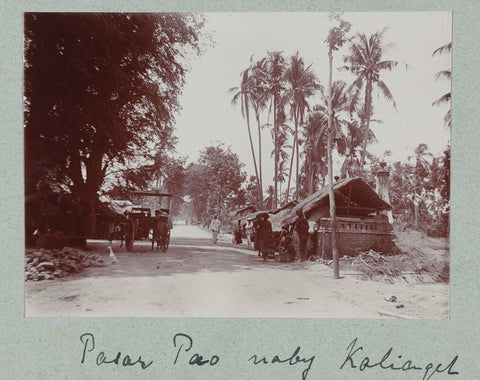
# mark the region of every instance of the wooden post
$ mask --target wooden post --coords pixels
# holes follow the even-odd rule
[[[335,204],[332,159],[332,119],[333,115],[332,108],[332,62],[333,56],[331,47],[330,45],[328,54],[329,58],[329,71],[328,92],[329,96],[328,101],[328,110],[329,114],[328,123],[328,131],[327,154],[328,166],[329,188],[330,219],[331,221],[331,241],[333,262],[334,278],[339,280],[339,263],[336,239],[336,221]]]

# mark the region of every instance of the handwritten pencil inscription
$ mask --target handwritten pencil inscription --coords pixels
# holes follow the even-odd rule
[[[365,379],[370,378],[372,371],[381,371],[387,373],[396,371],[412,374],[411,379],[430,380],[437,374],[443,374],[444,376],[459,375],[458,366],[459,355],[454,356],[450,361],[443,362],[427,362],[397,354],[393,347],[388,348],[382,356],[369,355],[366,348],[359,344],[359,338],[354,338],[346,348],[346,355],[340,354],[337,368],[341,371],[357,371],[363,375]],[[141,355],[133,355],[114,350],[105,349],[99,350],[93,333],[85,333],[80,336],[82,346],[80,363],[85,364],[93,363],[97,366],[112,365],[126,367],[135,367],[142,370],[150,369],[155,361],[143,359]],[[171,363],[181,368],[184,364],[190,368],[207,367],[219,372],[215,378],[222,378],[225,374],[222,370],[222,363],[220,354],[216,353],[194,352],[194,338],[185,333],[176,333],[173,337],[173,349]],[[291,353],[266,355],[256,353],[244,359],[237,354],[231,353],[236,360],[244,361],[254,368],[267,368],[272,366],[286,370],[291,367],[300,369],[299,379],[305,380],[313,370],[313,366],[315,359],[315,355],[306,355],[302,350],[301,346],[297,346]],[[317,379],[323,369],[327,373],[331,373],[332,368],[317,368]],[[336,359],[323,362],[331,365],[335,365]]]

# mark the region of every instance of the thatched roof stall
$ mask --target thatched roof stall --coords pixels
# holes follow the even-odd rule
[[[235,210],[234,217],[235,219],[239,219],[248,214],[253,212],[257,211],[255,207],[251,205],[249,206],[247,206],[236,211]]]
[[[380,212],[391,210],[390,204],[383,200],[366,182],[359,178],[340,180],[334,184],[336,215],[337,248],[341,255],[355,255],[361,251],[373,249],[380,252],[389,252],[393,246],[393,232],[386,216]],[[332,254],[331,249],[331,224],[329,206],[329,193],[328,186],[324,188],[305,199],[288,212],[281,222],[281,226],[294,222],[296,218],[296,211],[302,209],[309,220],[317,224],[318,230],[314,235],[314,253],[323,258],[330,259]]]
[[[365,181],[360,178],[355,178],[351,179],[344,179],[336,182],[334,186],[336,209],[337,216],[354,217],[361,218],[385,210],[391,210],[392,206],[381,198]],[[282,222],[283,225],[291,223],[295,220],[297,210],[302,209],[307,218],[329,218],[329,193],[328,186],[325,187],[303,200],[286,215]]]
[[[270,217],[269,219],[272,225],[272,230],[275,231],[281,231],[284,224],[282,224],[283,220],[289,215],[291,211],[291,210],[299,203],[295,200],[286,204],[280,208],[270,213]]]
[[[272,212],[268,211],[264,211],[260,210],[258,211],[252,212],[243,216],[243,217],[237,219],[240,220],[242,224],[245,223],[249,220],[253,220],[257,218],[257,216],[263,213],[267,213],[269,214]]]

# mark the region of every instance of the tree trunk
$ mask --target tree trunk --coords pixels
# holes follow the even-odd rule
[[[88,234],[93,237],[96,233],[96,206],[98,198],[98,191],[103,181],[102,164],[102,160],[103,154],[95,150],[95,145],[86,164],[87,179],[86,180],[85,189],[87,193],[86,196],[88,200],[89,211],[88,220]]]
[[[296,139],[295,137],[296,153],[296,185],[295,200],[299,201],[298,200],[299,194],[299,148],[298,129],[298,115],[296,115],[295,129],[295,133]]]
[[[309,161],[310,172],[309,187],[308,191],[308,195],[310,195],[314,193],[314,181],[315,169],[312,158]]]
[[[365,131],[364,133],[362,151],[360,167],[363,172],[364,166],[367,146],[369,133],[369,128],[371,113],[371,100],[372,82],[370,78],[367,78],[366,90],[365,99],[365,111],[363,116],[364,122],[364,127]]]
[[[339,280],[339,261],[336,240],[336,218],[335,207],[334,188],[333,181],[332,148],[332,77],[332,51],[330,47],[328,55],[329,55],[329,73],[328,92],[329,96],[328,101],[329,116],[328,123],[328,131],[327,154],[328,168],[329,190],[330,220],[331,218],[331,241],[333,261],[334,278]]]
[[[245,96],[245,108],[246,114],[247,126],[250,144],[253,160],[255,172],[257,179],[257,185],[259,193],[258,194],[259,197],[262,197],[262,190],[260,184],[258,180],[259,177],[258,172],[256,160],[251,133],[250,125],[249,120],[249,111],[248,104],[246,103],[248,100]]]
[[[274,149],[275,153],[274,155],[275,159],[274,178],[274,190],[273,209],[275,210],[277,209],[278,195],[277,179],[278,171],[278,137],[277,114],[277,102],[276,95],[274,95],[274,105],[273,103],[274,109],[274,145],[275,145]]]
[[[289,174],[287,188],[286,197],[288,202],[291,180],[293,164],[294,157],[297,138],[297,121],[298,123],[297,117],[296,108],[294,108],[294,115],[295,131],[294,140],[292,146],[292,153],[289,171]]]
[[[257,109],[256,111],[256,115],[258,130],[258,134],[259,154],[259,176],[258,180],[260,185],[260,197],[261,195],[260,202],[260,208],[263,209],[263,190],[262,169],[262,160],[261,139],[261,128],[259,114]]]

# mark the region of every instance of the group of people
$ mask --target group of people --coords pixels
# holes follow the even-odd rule
[[[289,262],[297,258],[301,261],[305,261],[307,257],[306,251],[308,240],[310,236],[309,229],[309,223],[302,210],[300,209],[296,211],[297,217],[292,225],[287,225],[282,228],[279,241],[277,243],[273,237],[272,226],[267,212],[258,215],[253,219],[247,220],[246,224],[242,227],[240,219],[234,231],[233,243],[241,245],[243,232],[245,233],[248,247],[257,249],[259,256],[266,260],[269,254],[279,250],[286,254],[289,258]],[[298,237],[298,245],[296,250],[293,237],[295,232]]]

